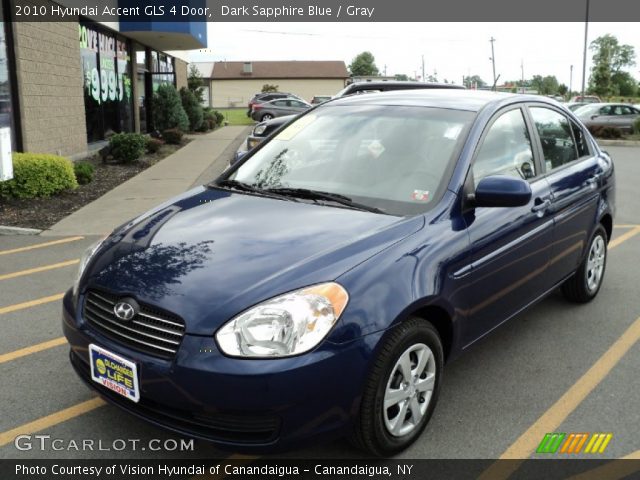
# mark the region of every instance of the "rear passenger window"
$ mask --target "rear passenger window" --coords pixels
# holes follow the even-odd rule
[[[473,176],[476,184],[483,178],[490,175],[506,175],[526,179],[532,178],[536,176],[530,139],[527,127],[520,109],[516,109],[508,111],[498,118],[491,126],[483,141],[473,166]]]
[[[563,115],[551,109],[539,107],[531,107],[530,110],[541,141],[546,169],[548,171],[558,168],[575,160],[578,158],[578,149],[575,143],[571,125],[568,119]],[[586,147],[582,138],[582,150]]]

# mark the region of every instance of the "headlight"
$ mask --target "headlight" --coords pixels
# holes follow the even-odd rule
[[[348,301],[348,295],[345,289],[337,283],[326,283],[302,289],[279,296],[264,302],[237,316],[222,327],[216,334],[216,339],[221,351],[230,356],[251,357],[284,357],[307,352],[319,344],[326,336],[341,315]]]
[[[262,135],[265,131],[267,127],[267,125],[265,124],[259,124],[254,128],[253,133],[254,135],[258,136]]]
[[[73,294],[75,298],[78,293],[79,283],[86,267],[97,251],[103,243],[106,237],[88,247],[80,259],[79,266],[76,278],[73,287]]]

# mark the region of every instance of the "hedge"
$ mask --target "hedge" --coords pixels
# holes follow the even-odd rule
[[[0,196],[7,197],[24,198],[47,197],[63,191],[75,189],[78,185],[74,171],[73,163],[68,159],[56,155],[32,153],[13,153],[13,164],[14,178],[8,181],[0,182]]]

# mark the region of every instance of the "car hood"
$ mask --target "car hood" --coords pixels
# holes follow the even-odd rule
[[[296,202],[201,187],[172,203],[166,204],[142,216],[115,232],[103,245],[87,270],[82,287],[101,289],[117,295],[132,296],[139,301],[177,314],[185,320],[187,334],[209,335],[223,323],[247,308],[279,294],[316,283],[330,281],[394,243],[419,230],[424,224],[424,217],[403,218],[304,202]]]

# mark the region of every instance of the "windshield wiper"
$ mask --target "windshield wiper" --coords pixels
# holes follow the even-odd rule
[[[378,213],[387,213],[383,210],[378,208],[353,201],[350,197],[340,194],[301,188],[279,187],[267,188],[265,191],[282,195],[305,199],[330,201],[355,209]]]
[[[266,189],[263,189],[254,185],[232,179],[224,179],[217,182],[210,182],[207,186],[211,188],[219,187],[232,189],[256,194],[272,198],[283,199],[291,201],[298,201],[286,195],[282,195],[277,192]]]

